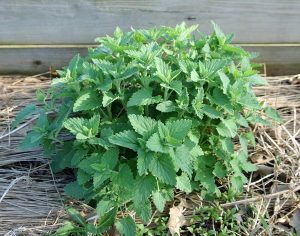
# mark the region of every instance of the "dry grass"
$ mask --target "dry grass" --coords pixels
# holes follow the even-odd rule
[[[23,152],[18,149],[18,144],[30,127],[30,122],[15,132],[10,129],[10,124],[14,116],[23,106],[34,101],[35,91],[40,88],[47,88],[50,83],[50,78],[40,75],[35,77],[13,76],[0,76],[0,235],[43,235],[57,228],[67,216],[63,210],[63,187],[70,177],[65,174],[53,176],[48,160],[43,157],[40,150],[34,150]],[[273,106],[277,107],[285,122],[282,126],[275,125],[271,128],[265,128],[261,126],[255,126],[255,132],[257,146],[254,150],[250,150],[250,159],[259,166],[259,170],[251,175],[247,184],[241,201],[230,203],[230,207],[239,206],[240,210],[246,205],[252,205],[256,210],[253,222],[244,230],[246,235],[268,235],[268,230],[274,235],[291,235],[293,223],[291,221],[296,212],[300,212],[300,200],[299,196],[300,178],[300,76],[267,77],[270,86],[257,88],[256,92],[260,99]],[[203,204],[202,200],[196,195],[184,196],[178,192],[177,199],[187,198],[190,207]],[[267,222],[269,229],[264,228],[259,216],[266,216],[268,213]],[[186,209],[185,215],[190,215],[194,209]],[[77,207],[86,209],[85,205],[81,204]]]

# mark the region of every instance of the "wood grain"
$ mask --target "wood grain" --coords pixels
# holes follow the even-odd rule
[[[201,31],[207,33],[211,31],[210,21],[213,20],[220,25],[225,32],[229,33],[234,32],[236,35],[235,42],[250,43],[275,42],[300,42],[300,18],[299,14],[300,8],[300,0],[294,0],[285,1],[279,0],[254,0],[250,1],[238,0],[134,0],[25,0],[12,0],[8,1],[0,0],[0,44],[92,44],[95,37],[112,33],[117,25],[125,30],[129,30],[131,26],[135,28],[145,28],[162,25],[168,25],[173,26],[184,21],[190,24],[198,24]]]
[[[66,48],[5,48],[0,48],[0,73],[3,74],[19,73],[24,74],[34,74],[41,73],[49,71],[50,68],[55,69],[59,69],[63,66],[67,65],[72,57],[79,53],[83,55],[87,54],[87,48],[81,47],[76,47],[72,48],[68,47]]]
[[[34,74],[48,71],[50,67],[54,69],[58,69],[68,64],[69,60],[77,53],[85,56],[87,52],[87,48],[83,46],[73,46],[55,48],[54,44],[50,47],[40,47],[36,48],[32,47],[26,48],[18,47],[20,48],[0,48],[0,73],[4,74],[7,73],[21,73]],[[243,46],[246,50],[259,53],[259,57],[255,60],[267,64],[267,75],[300,74],[300,46],[271,46],[265,45],[257,46],[251,45],[253,46]]]

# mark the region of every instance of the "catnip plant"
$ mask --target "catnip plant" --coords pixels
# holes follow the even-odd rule
[[[213,33],[208,36],[196,32],[197,26],[187,27],[184,23],[175,27],[163,27],[146,30],[133,30],[124,34],[118,27],[113,36],[97,37],[98,47],[89,49],[87,57],[76,56],[71,60],[69,65],[59,72],[59,78],[53,79],[51,88],[47,92],[37,91],[37,98],[41,105],[37,106],[30,104],[17,116],[13,125],[18,125],[25,117],[37,113],[39,117],[33,129],[29,132],[22,145],[24,148],[42,146],[46,156],[52,157],[52,168],[56,172],[72,168],[76,179],[65,187],[66,193],[73,198],[82,199],[96,208],[99,219],[97,226],[91,226],[95,232],[102,233],[113,223],[123,235],[134,235],[136,229],[133,217],[137,216],[147,224],[153,213],[151,202],[160,213],[164,210],[166,202],[173,200],[175,189],[188,193],[197,192],[204,198],[220,197],[221,191],[218,185],[218,180],[229,179],[229,189],[236,193],[240,192],[247,181],[245,173],[255,171],[256,167],[248,161],[248,144],[255,145],[255,140],[252,130],[254,124],[270,125],[270,118],[280,123],[280,117],[275,110],[257,101],[253,89],[253,85],[267,85],[266,81],[260,77],[250,62],[254,56],[239,47],[230,44],[233,35],[225,35],[217,25],[213,23]],[[121,211],[125,214],[121,219],[115,220],[116,213]],[[238,150],[234,149],[234,140],[241,144]]]

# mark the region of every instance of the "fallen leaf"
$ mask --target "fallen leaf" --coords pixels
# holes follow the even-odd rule
[[[176,235],[180,235],[180,228],[186,224],[187,222],[184,215],[185,207],[184,209],[185,201],[183,200],[181,200],[180,204],[171,208],[170,207],[169,216],[170,214],[169,220],[167,225],[171,234],[173,235],[178,234]]]

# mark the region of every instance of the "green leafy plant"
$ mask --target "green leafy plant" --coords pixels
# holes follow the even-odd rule
[[[220,236],[231,235],[243,235],[245,231],[244,230],[248,231],[246,227],[248,223],[247,221],[243,222],[241,218],[237,212],[235,208],[224,210],[217,206],[205,206],[194,210],[195,212],[190,221],[190,226],[187,226],[183,232],[188,232],[194,235],[202,235],[209,236],[216,235]]]
[[[51,88],[46,92],[37,92],[38,99],[44,106],[38,107],[31,104],[18,115],[13,125],[18,125],[26,116],[34,114],[39,115],[36,125],[23,142],[23,148],[42,145],[45,154],[53,159],[52,167],[57,172],[69,168],[73,169],[76,179],[65,187],[66,194],[77,199],[82,199],[94,206],[101,221],[107,214],[115,216],[117,211],[123,211],[125,216],[114,224],[123,235],[135,235],[135,225],[131,216],[133,212],[147,223],[152,215],[151,200],[159,212],[163,211],[167,202],[173,199],[173,192],[175,188],[187,193],[198,191],[205,198],[221,195],[216,180],[226,178],[230,179],[230,189],[236,193],[242,190],[243,185],[247,180],[245,172],[255,171],[256,167],[247,160],[248,144],[256,145],[250,126],[259,123],[270,125],[266,117],[280,122],[280,117],[275,110],[258,102],[252,89],[253,85],[267,85],[266,81],[257,74],[250,62],[252,55],[241,48],[230,44],[233,35],[225,35],[215,23],[214,30],[210,36],[192,35],[197,27],[181,24],[174,28],[168,27],[155,28],[147,30],[133,30],[124,34],[118,27],[113,37],[108,36],[96,39],[100,46],[90,49],[86,57],[75,56],[64,70],[58,72],[60,77],[53,80]],[[233,142],[235,138],[239,140],[241,148],[234,151]]]

